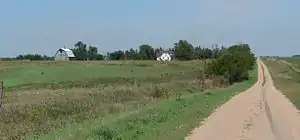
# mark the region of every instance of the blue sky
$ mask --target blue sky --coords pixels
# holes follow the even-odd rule
[[[300,0],[125,0],[25,0],[4,0],[0,2],[0,42],[0,56],[14,56],[18,54],[29,53],[40,53],[49,55],[53,55],[57,49],[64,46],[71,47],[80,39],[85,43],[97,46],[99,50],[104,52],[119,49],[127,49],[133,47],[137,47],[141,44],[149,44],[155,47],[172,47],[173,44],[180,39],[185,39],[194,45],[203,45],[209,47],[214,43],[227,45],[239,42],[249,43],[254,53],[258,55],[281,55],[285,56],[300,53]]]

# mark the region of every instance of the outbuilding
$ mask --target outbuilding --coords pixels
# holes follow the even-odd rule
[[[163,51],[161,52],[160,52],[156,54],[157,58],[157,61],[171,61],[172,57],[172,53],[168,51]]]
[[[65,48],[60,48],[56,53],[54,57],[54,60],[57,61],[64,61],[73,60],[71,59],[75,58],[75,56],[72,50]]]

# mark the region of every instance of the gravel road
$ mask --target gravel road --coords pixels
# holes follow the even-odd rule
[[[300,115],[296,107],[279,91],[274,87],[272,79],[269,72],[263,62],[259,59],[257,60],[258,70],[258,82],[246,91],[234,97],[220,107],[210,116],[185,139],[189,140],[300,140]]]

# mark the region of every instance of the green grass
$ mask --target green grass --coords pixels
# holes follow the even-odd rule
[[[155,101],[135,111],[125,112],[119,114],[107,116],[103,118],[94,119],[72,124],[64,128],[45,134],[28,135],[27,139],[50,140],[48,139],[80,140],[84,139],[97,140],[131,140],[136,139],[151,140],[156,139],[161,140],[166,139],[179,140],[183,140],[186,135],[202,120],[207,117],[218,107],[235,95],[245,90],[255,83],[257,79],[257,71],[255,70],[250,72],[252,77],[250,80],[235,84],[227,88],[214,90],[208,90],[204,92],[198,92],[191,94],[174,97],[168,99]]]
[[[265,60],[264,62],[268,68],[271,74],[275,84],[276,88],[283,92],[286,96],[288,98],[293,102],[298,109],[300,109],[300,93],[299,95],[300,87],[300,73],[297,72],[292,68],[286,64],[279,61]],[[296,66],[300,64],[299,58],[294,57],[292,58],[279,58],[289,62],[298,68],[300,67]]]
[[[17,90],[44,89],[49,89],[53,90],[58,89],[75,88],[73,87],[82,88],[94,88],[100,85],[117,85],[136,84],[140,85],[145,84],[152,84],[172,81],[177,80],[181,81],[195,79],[195,75],[199,75],[197,72],[199,68],[203,66],[203,61],[189,61],[187,62],[173,61],[167,64],[156,61],[82,61],[84,62],[76,61],[63,62],[47,61],[28,62],[16,61],[0,62],[0,78],[2,82],[3,80],[6,93]],[[10,96],[9,93],[4,96]]]
[[[140,79],[148,77],[159,77],[163,74],[167,73],[171,74],[175,73],[179,73],[180,71],[184,71],[185,67],[170,67],[170,66],[153,62],[152,66],[149,64],[136,64],[132,65],[128,64],[127,65],[109,64],[89,64],[81,63],[77,64],[67,63],[62,66],[58,65],[40,65],[26,64],[18,66],[14,66],[6,67],[7,70],[4,75],[0,73],[0,79],[5,82],[5,87],[10,87],[26,85],[43,84],[54,83],[71,82],[76,81],[87,82],[91,81],[95,82],[98,79],[106,79],[129,78],[133,77],[136,78],[140,78]]]
[[[0,137],[6,139],[22,139],[24,135],[32,133],[37,134],[46,133],[62,127],[68,124],[85,120],[93,119],[136,109],[154,101],[176,96],[177,92],[184,92],[181,94],[191,94],[202,89],[199,83],[198,77],[202,74],[201,69],[202,61],[176,62],[176,61],[165,64],[155,61],[138,61],[134,62],[128,61],[105,62],[97,61],[90,61],[78,62],[74,61],[68,62],[52,62],[48,61],[40,62],[35,62],[9,61],[11,62],[0,63],[0,77],[5,83],[4,105],[0,110]]]
[[[253,79],[236,84],[227,88],[220,88],[228,86],[228,82],[223,77],[215,77],[212,79],[205,79],[202,71],[203,61],[174,61],[166,64],[155,61],[89,61],[79,62],[75,61],[65,62],[54,62],[46,61],[36,62],[8,61],[6,62],[0,62],[0,77],[5,83],[4,105],[0,110],[0,137],[4,139],[24,139],[25,134],[30,139],[51,139],[57,137],[62,137],[62,139],[84,139],[88,138],[95,139],[99,138],[110,139],[109,135],[119,136],[123,139],[175,139],[182,138],[201,120],[206,117],[218,106],[222,104],[237,93],[236,92],[244,90],[256,81],[256,72],[252,70]],[[219,88],[215,90],[204,88]]]

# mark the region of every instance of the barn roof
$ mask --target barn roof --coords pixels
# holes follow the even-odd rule
[[[75,57],[75,56],[72,50],[65,48],[60,48],[59,50],[66,52],[67,56],[70,57]]]

